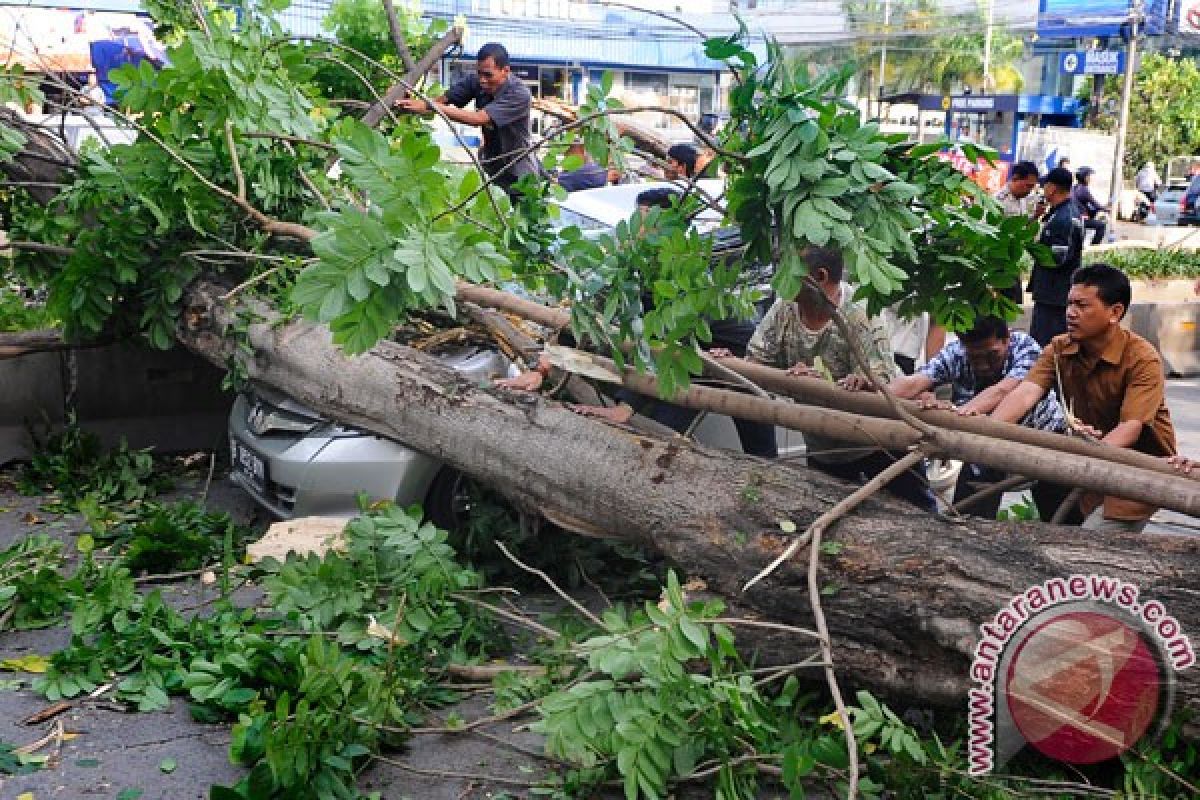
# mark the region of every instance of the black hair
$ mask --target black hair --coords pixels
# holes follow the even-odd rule
[[[958,334],[959,339],[965,344],[972,344],[991,339],[1007,339],[1009,335],[1009,329],[1006,321],[996,316],[981,316],[976,318],[975,323],[971,329]]]
[[[831,281],[841,281],[844,273],[844,258],[842,252],[839,248],[810,246],[804,249],[801,255],[808,267],[810,275],[814,274],[818,268],[825,268]]]
[[[1074,178],[1069,170],[1061,167],[1057,167],[1048,172],[1043,181],[1044,184],[1052,184],[1061,188],[1069,191],[1075,183]]]
[[[1033,162],[1027,161],[1016,162],[1012,168],[1010,173],[1010,177],[1020,179],[1039,176],[1039,171],[1037,166]]]
[[[656,188],[643,191],[637,195],[636,203],[639,207],[643,206],[648,207],[657,207],[667,209],[671,208],[681,193],[673,189],[667,188]]]
[[[683,165],[685,169],[686,176],[691,178],[694,173],[699,156],[699,152],[694,146],[684,143],[679,143],[671,146],[667,151],[667,157],[676,161]]]
[[[1132,294],[1129,279],[1123,271],[1110,265],[1102,263],[1095,263],[1075,269],[1071,277],[1071,284],[1095,287],[1099,298],[1107,305],[1123,304],[1122,318],[1131,306]]]
[[[485,44],[479,48],[476,58],[477,62],[481,62],[489,58],[492,60],[496,67],[502,69],[508,67],[510,62],[508,51],[502,44],[491,42]]]

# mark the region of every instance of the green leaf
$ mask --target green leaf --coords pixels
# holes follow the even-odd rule
[[[159,767],[160,771],[165,774],[171,774],[176,770],[177,766],[176,759],[169,757],[160,760]]]

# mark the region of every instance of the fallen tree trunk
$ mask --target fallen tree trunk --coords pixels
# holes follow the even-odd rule
[[[364,356],[349,358],[334,346],[327,329],[300,322],[273,327],[269,321],[251,326],[248,336],[257,356],[247,366],[250,377],[280,389],[332,417],[402,441],[476,477],[523,507],[569,523],[615,534],[662,553],[738,605],[772,619],[803,626],[811,617],[803,567],[791,561],[745,596],[740,586],[790,543],[779,523],[788,520],[802,530],[849,491],[846,485],[814,471],[698,447],[684,440],[648,437],[580,417],[550,402],[478,388],[422,353],[388,342]],[[1174,536],[1099,535],[1072,528],[934,517],[881,497],[871,500],[833,528],[828,538],[842,545],[839,554],[827,558],[822,580],[836,590],[824,602],[839,673],[853,685],[931,705],[962,706],[969,686],[969,663],[980,630],[1016,593],[1050,578],[1093,573],[1129,581],[1163,604],[1189,633],[1200,619],[1200,577],[1194,567],[1200,539]],[[760,662],[796,662],[812,653],[813,641],[800,637],[739,630],[742,641],[760,646]],[[220,365],[235,345],[220,334],[230,312],[212,304],[215,329],[180,332],[187,347]],[[1181,674],[1177,693],[1192,710],[1200,710],[1200,685],[1193,670]],[[193,291],[192,305],[205,305],[221,291]]]
[[[634,121],[616,116],[613,120],[619,135],[627,137],[633,142],[635,150],[662,160],[666,159],[671,142],[650,129]],[[534,98],[532,107],[564,122],[573,122],[579,117],[575,108],[556,98]]]

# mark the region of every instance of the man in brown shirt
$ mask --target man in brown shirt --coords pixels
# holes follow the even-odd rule
[[[1067,333],[1053,338],[1023,382],[993,411],[992,417],[1016,423],[1052,388],[1059,388],[1060,402],[1108,444],[1158,456],[1173,456],[1176,452],[1176,438],[1165,400],[1165,379],[1161,358],[1152,344],[1119,325],[1132,300],[1129,281],[1122,271],[1102,263],[1079,268],[1073,273],[1066,312]],[[1140,532],[1156,508],[1133,501],[1088,494],[1079,503],[1085,516],[1084,529]]]

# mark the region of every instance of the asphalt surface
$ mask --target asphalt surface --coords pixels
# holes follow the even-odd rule
[[[1180,453],[1200,462],[1200,378],[1169,380],[1167,387],[1167,402],[1175,429]],[[1169,511],[1159,511],[1146,529],[1151,532],[1191,534],[1200,534],[1200,519]]]
[[[61,725],[67,740],[53,741],[36,752],[52,757],[47,768],[21,776],[0,776],[0,800],[14,800],[29,792],[35,800],[116,800],[124,790],[141,790],[140,800],[202,800],[214,783],[233,785],[245,772],[228,760],[230,726],[193,723],[182,698],[174,698],[167,712],[130,713],[106,702],[81,702],[49,722],[27,726],[21,721],[51,704],[29,688],[35,675],[0,670],[0,681],[21,681],[20,688],[0,688],[0,741],[16,746],[38,741]],[[414,738],[406,750],[389,756],[405,767],[381,763],[368,770],[359,786],[364,792],[379,791],[385,800],[484,800],[507,790],[514,798],[527,796],[519,786],[507,786],[503,781],[528,782],[547,774],[547,764],[532,755],[541,751],[540,737],[503,723],[482,727],[479,735],[425,735]],[[84,527],[80,517],[49,514],[40,508],[41,498],[22,497],[11,487],[11,473],[0,472],[0,549],[31,533],[43,533],[68,543],[67,552],[74,552],[74,535]],[[0,660],[37,654],[49,655],[67,644],[69,636],[64,626],[42,630],[0,634]],[[209,489],[208,507],[226,509],[238,520],[266,530],[247,497],[225,480],[217,479]],[[213,596],[213,590],[193,580],[159,587],[170,604],[193,606]],[[489,715],[487,696],[476,696],[452,709],[466,721]],[[197,479],[172,495],[199,497],[203,482]],[[175,762],[169,774],[160,767],[166,760]],[[240,599],[246,605],[257,599],[249,592]]]

